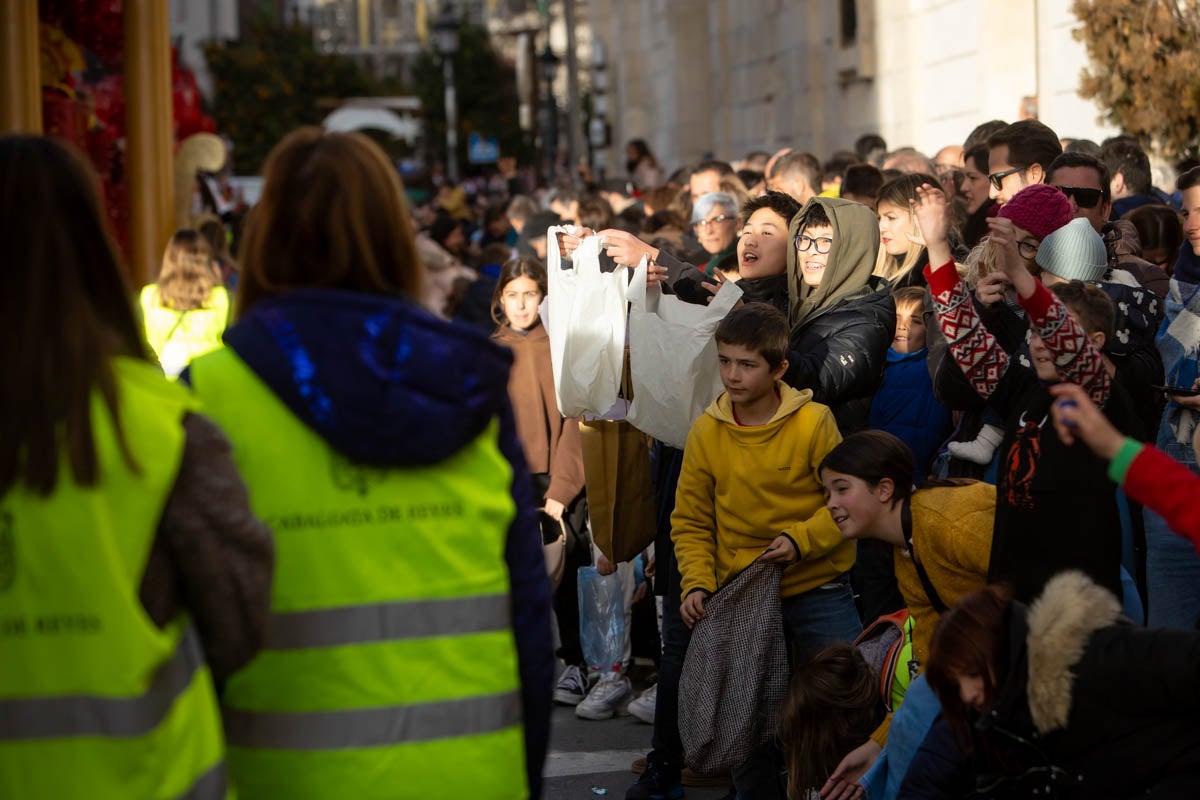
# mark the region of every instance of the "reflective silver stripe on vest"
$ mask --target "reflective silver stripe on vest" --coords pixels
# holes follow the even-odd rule
[[[516,692],[440,702],[354,710],[318,712],[259,712],[225,708],[223,713],[227,742],[232,746],[292,750],[327,750],[374,747],[484,734],[518,725],[521,720],[521,700]]]
[[[359,643],[457,635],[504,630],[510,627],[510,603],[507,595],[486,595],[446,599],[431,599],[296,612],[277,612],[271,616],[265,649],[282,650],[336,646]]]
[[[154,730],[166,716],[177,698],[188,689],[196,672],[205,662],[196,632],[190,626],[183,634],[172,658],[155,675],[148,690],[141,696],[130,698],[114,698],[84,695],[76,695],[31,699],[0,700],[0,741],[25,740],[79,736],[100,736],[115,738],[142,736]]]
[[[197,779],[193,785],[183,794],[179,796],[174,800],[224,800],[228,794],[228,775],[225,762],[221,761]]]

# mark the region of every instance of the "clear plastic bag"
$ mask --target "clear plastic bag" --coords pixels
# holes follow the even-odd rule
[[[593,566],[578,568],[578,594],[580,618],[580,632],[583,654],[590,668],[601,671],[615,671],[620,669],[623,652],[625,616],[623,587],[619,575],[615,573],[602,577]]]

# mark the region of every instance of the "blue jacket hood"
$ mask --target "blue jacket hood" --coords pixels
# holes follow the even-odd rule
[[[480,333],[444,322],[410,302],[390,297],[332,290],[298,290],[259,302],[225,333],[224,340],[296,415],[339,452],[356,461],[383,466],[419,466],[437,463],[459,451],[482,433],[488,423],[508,408],[507,382],[512,355]]]
[[[890,346],[887,355],[887,365],[897,364],[901,362],[917,360],[926,360],[928,355],[928,348],[922,348],[916,351],[909,353],[901,353]]]

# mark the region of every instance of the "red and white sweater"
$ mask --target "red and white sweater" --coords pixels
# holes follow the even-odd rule
[[[974,307],[970,293],[951,261],[935,271],[928,265],[925,272],[940,327],[958,364],[977,393],[985,399],[991,395],[1009,367],[1011,358],[982,323]],[[1038,282],[1035,294],[1019,301],[1029,317],[1032,330],[1039,335],[1052,354],[1060,377],[1063,381],[1080,385],[1099,406],[1103,407],[1109,396],[1111,381],[1101,354],[1061,301]]]

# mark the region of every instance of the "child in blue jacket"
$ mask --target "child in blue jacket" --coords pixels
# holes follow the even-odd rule
[[[869,427],[894,434],[906,443],[914,454],[916,465],[915,483],[922,484],[928,475],[939,448],[952,431],[951,413],[935,399],[927,364],[925,309],[925,288],[916,286],[897,289],[893,293],[896,310],[896,326],[895,335],[887,354],[887,361],[882,384],[871,402]]]

